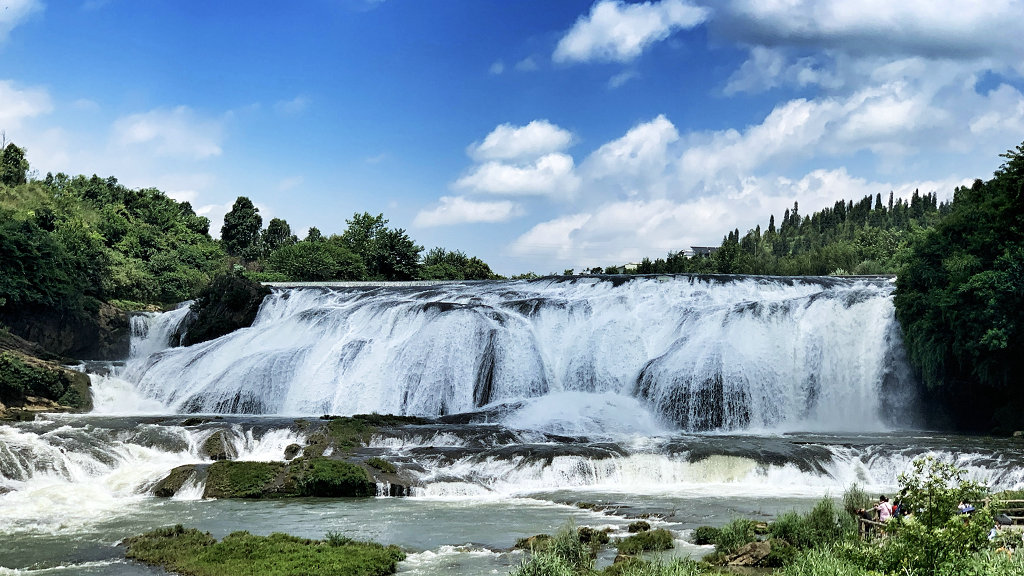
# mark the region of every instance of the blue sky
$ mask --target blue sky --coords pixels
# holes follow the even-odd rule
[[[300,235],[311,225],[326,233],[340,232],[353,212],[380,212],[426,247],[441,246],[481,257],[499,273],[546,272],[623,263],[699,245],[716,245],[729,229],[750,229],[798,202],[804,214],[844,198],[935,191],[947,199],[955,185],[991,176],[1002,152],[1024,141],[1024,2],[1019,1],[671,0],[645,2],[550,0],[310,0],[294,3],[252,1],[0,0],[0,129],[22,147],[37,171],[113,175],[130,187],[157,187],[211,218],[216,236],[224,213],[239,194],[251,197],[265,218],[285,218]]]

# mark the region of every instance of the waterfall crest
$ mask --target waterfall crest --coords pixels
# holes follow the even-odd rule
[[[324,288],[276,289],[264,302],[252,327],[183,349],[133,342],[133,351],[164,349],[130,359],[123,375],[142,393],[178,412],[273,414],[350,414],[375,412],[436,417],[504,406],[513,411],[528,407],[531,415],[543,414],[573,392],[623,398],[623,417],[635,418],[637,401],[663,423],[685,429],[802,429],[875,430],[886,427],[882,395],[910,386],[892,303],[892,282],[880,279],[663,276],[655,277],[560,278],[512,282],[457,283],[424,287]]]

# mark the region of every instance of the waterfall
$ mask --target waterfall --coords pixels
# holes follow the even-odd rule
[[[666,425],[691,430],[884,430],[893,414],[882,398],[910,388],[892,302],[893,283],[883,279],[785,278],[681,275],[652,277],[557,278],[511,282],[456,283],[430,286],[276,289],[264,302],[252,327],[189,348],[169,348],[142,337],[122,375],[142,394],[180,413],[319,414],[389,413],[437,417],[498,408],[505,418],[543,428],[545,414],[556,414],[565,432],[580,433],[575,424],[591,416],[566,408],[566,402],[597,404],[604,412],[582,426],[622,426],[626,431]]]

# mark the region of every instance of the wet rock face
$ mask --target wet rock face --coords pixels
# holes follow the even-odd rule
[[[156,484],[153,491],[154,495],[158,497],[168,498],[174,496],[182,487],[185,483],[197,475],[196,465],[184,465],[172,469],[170,473],[166,477]]]
[[[201,451],[204,455],[215,461],[227,460],[231,460],[237,457],[237,453],[228,433],[223,430],[219,430],[211,435],[203,444]]]
[[[265,296],[270,293],[270,289],[237,274],[225,274],[214,279],[213,283],[201,294],[193,306],[194,318],[190,318],[187,332],[181,336],[182,344],[186,346],[214,339],[239,329],[251,326]]]
[[[98,303],[97,310],[93,312],[67,313],[47,308],[29,306],[13,310],[3,310],[0,321],[15,334],[55,354],[78,359],[105,360],[118,360],[128,357],[130,342],[130,332],[128,314],[106,303]]]

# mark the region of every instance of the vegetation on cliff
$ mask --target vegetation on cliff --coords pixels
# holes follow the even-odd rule
[[[264,576],[383,576],[396,573],[397,563],[405,558],[404,552],[396,546],[385,546],[370,542],[360,542],[341,537],[335,537],[324,540],[310,540],[278,533],[267,536],[257,536],[244,531],[232,533],[219,542],[209,534],[178,526],[160,529],[127,539],[122,543],[127,546],[126,557],[178,573],[193,576],[248,576],[255,573]]]
[[[8,408],[36,408],[51,410],[61,408],[79,411],[86,411],[92,408],[89,379],[85,374],[61,368],[20,353],[11,351],[0,352],[0,418],[4,417]]]
[[[948,214],[934,227],[915,238],[897,281],[896,310],[904,331],[908,352],[929,390],[941,397],[946,405],[956,407],[953,417],[961,427],[987,431],[993,426],[1006,432],[1024,426],[1024,388],[1018,380],[1024,372],[1024,195],[1024,143],[1003,155],[1006,160],[991,180],[956,189]]]

